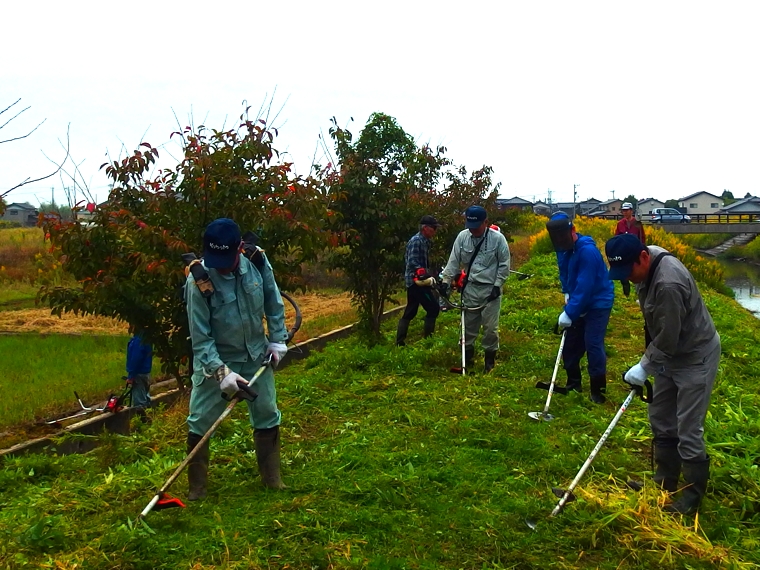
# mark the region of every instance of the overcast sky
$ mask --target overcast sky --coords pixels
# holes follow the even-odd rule
[[[14,110],[32,107],[0,131],[0,140],[20,136],[47,118],[37,131],[24,140],[0,144],[0,193],[28,177],[39,177],[55,169],[42,153],[56,160],[64,154],[59,144],[70,124],[70,151],[99,200],[107,198],[107,180],[99,165],[144,140],[159,146],[168,166],[176,149],[168,135],[192,115],[196,123],[218,128],[234,125],[245,99],[256,108],[276,90],[273,107],[279,109],[277,149],[288,152],[299,173],[308,174],[320,131],[327,133],[331,116],[357,133],[374,110],[390,114],[420,142],[446,145],[450,159],[471,169],[492,165],[503,196],[540,200],[573,201],[573,184],[577,184],[578,199],[624,197],[678,198],[699,191],[760,195],[760,153],[759,2],[548,2],[534,1],[504,2],[334,2],[157,1],[152,3],[25,0],[4,5],[0,52],[0,110],[21,97]],[[11,201],[49,201],[53,186],[62,199],[60,178],[21,187],[6,198]],[[0,115],[0,125],[12,115],[10,111]]]

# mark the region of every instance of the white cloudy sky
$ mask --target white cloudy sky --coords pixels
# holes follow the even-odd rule
[[[603,1],[401,2],[274,1],[262,2],[156,0],[151,3],[24,0],[4,6],[0,51],[0,110],[21,97],[16,109],[32,107],[0,131],[0,140],[18,136],[47,119],[31,137],[0,145],[0,193],[29,176],[39,177],[52,169],[42,152],[55,159],[63,154],[58,142],[70,124],[72,154],[93,191],[105,199],[107,179],[98,166],[144,139],[155,145],[167,144],[176,124],[173,114],[218,128],[233,124],[245,99],[256,107],[276,89],[275,108],[280,107],[278,149],[287,151],[299,173],[307,174],[321,130],[326,133],[333,115],[345,126],[352,116],[356,132],[374,110],[391,114],[419,141],[446,145],[450,158],[470,168],[492,165],[503,196],[545,199],[550,188],[553,201],[572,201],[573,183],[579,184],[577,198],[645,197],[676,198],[698,191],[760,194],[760,80],[758,76],[760,2]],[[13,191],[10,201],[48,201],[52,187],[62,188],[60,179],[51,179]]]

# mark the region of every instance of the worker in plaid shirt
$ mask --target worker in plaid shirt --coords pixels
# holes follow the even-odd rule
[[[423,329],[423,333],[425,337],[429,336],[434,332],[436,320],[440,310],[438,302],[432,291],[432,286],[435,282],[433,276],[429,274],[429,265],[428,256],[432,243],[432,239],[440,225],[433,216],[425,215],[420,219],[420,230],[407,242],[405,257],[405,282],[407,294],[407,304],[403,315],[398,323],[396,342],[397,346],[404,346],[410,322],[416,315],[421,304],[426,312]]]

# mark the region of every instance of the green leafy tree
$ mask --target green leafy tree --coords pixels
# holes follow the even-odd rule
[[[492,168],[485,166],[469,174],[465,167],[455,167],[444,157],[445,147],[433,149],[426,145],[418,146],[393,118],[380,112],[371,116],[356,141],[348,130],[338,127],[334,120],[330,133],[334,141],[339,164],[327,177],[331,199],[331,207],[337,214],[333,225],[334,237],[344,244],[332,257],[332,264],[343,271],[359,313],[361,327],[372,343],[380,339],[380,321],[386,302],[393,302],[391,295],[402,287],[404,270],[405,243],[418,229],[419,218],[426,214],[433,214],[442,225],[436,235],[434,254],[431,260],[434,266],[444,264],[454,238],[463,228],[463,212],[470,205],[479,204],[494,212],[499,187],[492,182]]]
[[[727,189],[724,189],[723,194],[722,192],[721,197],[724,203],[724,206],[726,206],[736,202],[736,200],[733,195],[731,191]]]
[[[48,301],[54,313],[71,312],[109,316],[128,322],[131,330],[144,334],[162,361],[163,369],[181,379],[181,369],[189,354],[187,321],[182,292],[185,277],[181,253],[202,251],[202,236],[207,223],[219,217],[232,217],[244,230],[257,230],[281,285],[292,288],[300,284],[300,263],[311,258],[323,247],[322,221],[328,218],[320,180],[293,176],[290,163],[280,162],[273,144],[275,135],[262,121],[249,118],[246,110],[237,129],[225,131],[187,128],[172,135],[180,141],[184,157],[173,169],[160,170],[154,177],[149,176],[159,151],[146,142],[129,157],[103,166],[113,185],[107,203],[95,210],[88,224],[66,222],[57,215],[46,216],[43,226],[54,247],[61,251],[64,269],[80,282],[78,287],[42,287],[41,296]]]
[[[451,247],[456,237],[464,228],[464,212],[470,205],[482,205],[489,213],[489,219],[495,222],[501,221],[502,230],[507,232],[506,217],[496,209],[495,203],[498,196],[498,189],[501,183],[494,184],[492,179],[493,169],[489,166],[484,166],[469,174],[464,166],[446,169],[443,175],[443,187],[432,191],[427,195],[428,203],[426,213],[431,213],[442,224],[436,233],[434,250],[432,254],[431,263],[435,266],[444,266],[448,258]]]
[[[679,204],[678,200],[674,199],[665,200],[664,207],[673,208],[679,208]]]
[[[449,162],[443,156],[444,148],[419,147],[391,116],[374,112],[356,140],[348,129],[339,127],[334,119],[330,130],[339,163],[328,178],[331,200],[330,207],[338,214],[333,227],[345,245],[333,256],[332,265],[344,272],[360,317],[361,327],[372,343],[380,338],[380,323],[385,304],[399,288],[404,269],[404,247],[419,219],[431,206],[431,196],[441,176],[441,168]]]

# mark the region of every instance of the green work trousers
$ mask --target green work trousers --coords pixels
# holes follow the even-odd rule
[[[219,385],[214,377],[204,377],[202,372],[195,371],[192,380],[193,386],[191,394],[187,422],[189,431],[202,436],[221,414],[229,402],[223,399]],[[268,429],[279,425],[281,420],[281,414],[276,405],[276,392],[273,372],[270,366],[262,373],[252,387],[258,396],[254,402],[245,401],[248,406],[250,422],[254,429]],[[261,366],[262,357],[243,363],[228,362],[228,367],[242,376],[247,380],[251,379]]]

